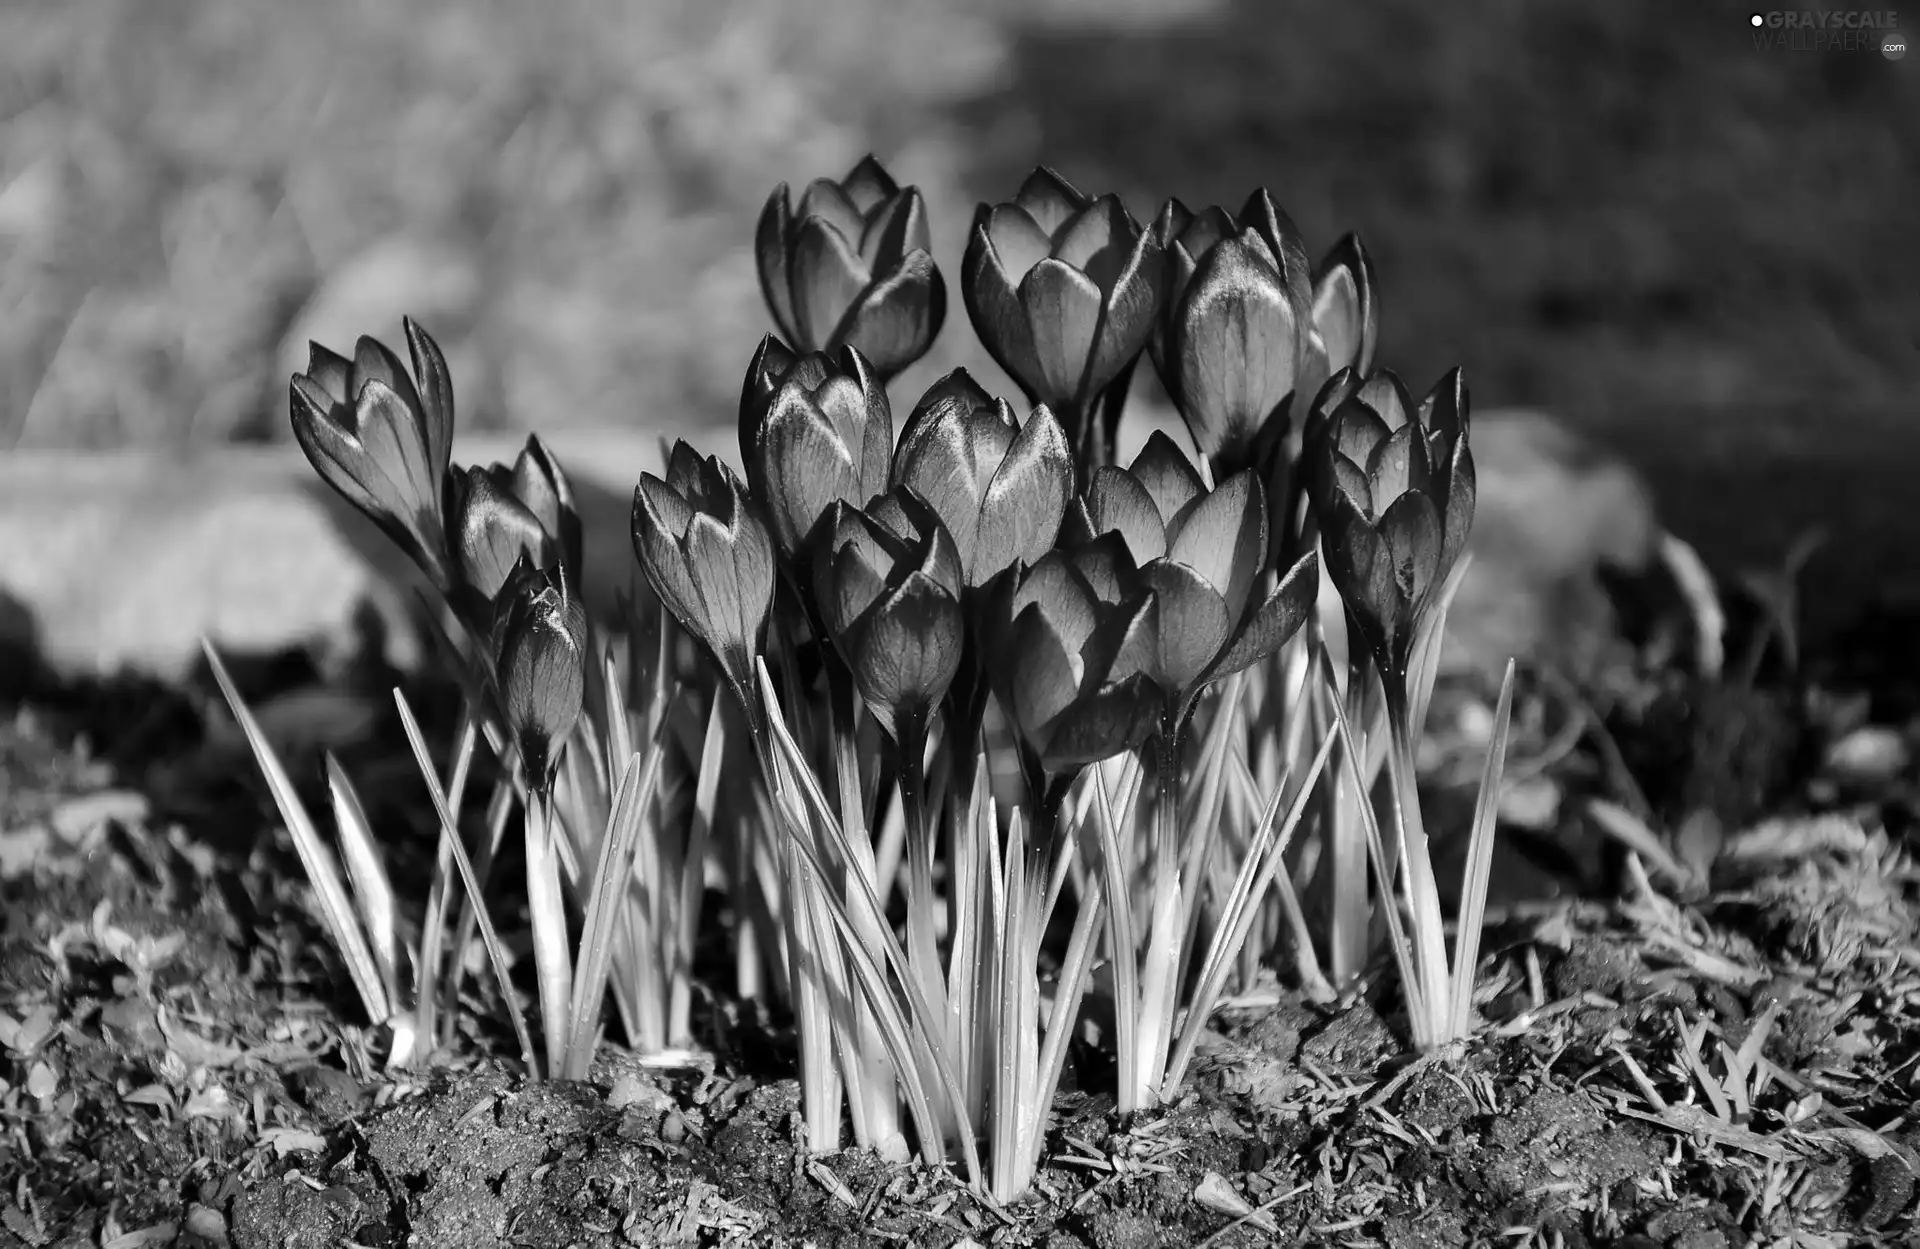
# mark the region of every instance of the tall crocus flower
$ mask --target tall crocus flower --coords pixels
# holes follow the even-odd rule
[[[1172,439],[1157,431],[1128,468],[1097,467],[1082,499],[1069,512],[1062,534],[1068,544],[1089,541],[1102,534],[1117,534],[1126,559],[1118,574],[1122,586],[1144,595],[1147,608],[1130,622],[1111,670],[1117,680],[1137,672],[1159,692],[1165,726],[1178,726],[1200,688],[1270,655],[1296,631],[1311,609],[1317,590],[1317,563],[1312,555],[1302,558],[1256,600],[1267,560],[1267,510],[1262,485],[1250,470],[1241,471],[1211,490]]]
[[[664,479],[643,473],[635,491],[631,532],[636,556],[655,594],[685,629],[711,651],[736,691],[752,690],[754,660],[760,651],[775,588],[775,564],[772,538],[737,477],[717,456],[701,459],[689,444],[680,440],[671,452]]]
[[[992,397],[962,368],[937,381],[923,396],[904,426],[893,462],[894,482],[914,490],[939,516],[953,536],[969,589],[981,587],[1016,563],[1031,564],[1053,546],[1074,488],[1073,458],[1063,430],[1044,404],[1035,408],[1023,424],[1006,401]]]
[[[785,183],[778,185],[762,212],[756,235],[756,256],[763,293],[781,334],[803,351],[833,353],[846,344],[858,348],[883,378],[890,378],[925,354],[943,324],[947,305],[944,282],[932,258],[927,213],[917,188],[900,188],[870,154],[842,180],[817,179],[806,188],[796,211]]]
[[[526,886],[549,1073],[561,1071],[566,1049],[572,993],[572,973],[559,854],[552,812],[552,795],[560,751],[583,711],[586,669],[587,623],[585,609],[558,568],[537,568],[523,555],[514,566],[495,603],[492,636],[494,676],[506,725],[518,749],[527,785],[523,824]]]
[[[1263,189],[1255,191],[1237,217],[1216,206],[1194,215],[1175,199],[1166,204],[1152,229],[1168,252],[1169,300],[1163,336],[1157,341],[1156,360],[1163,380],[1199,447],[1222,477],[1255,463],[1264,449],[1284,433],[1288,403],[1307,375],[1313,329],[1308,261],[1298,230]],[[1310,393],[1292,406],[1298,412],[1312,399]]]
[[[1328,571],[1344,602],[1350,622],[1382,670],[1390,698],[1405,681],[1418,632],[1464,548],[1471,525],[1475,499],[1475,475],[1469,443],[1468,395],[1459,369],[1443,378],[1416,408],[1400,379],[1385,369],[1364,378],[1349,369],[1337,374],[1321,393],[1309,432],[1308,486],[1321,530]]]
[[[769,336],[755,355],[742,397],[741,447],[754,493],[762,502],[779,548],[790,559],[798,554],[835,500],[859,507],[888,488],[893,445],[892,416],[883,383],[857,348],[844,347],[833,357],[818,352],[797,358],[779,340]]]
[[[558,461],[532,434],[511,467],[500,463],[452,469],[448,477],[446,495],[447,537],[464,585],[490,600],[498,594],[523,553],[538,568],[561,567],[577,595],[583,557],[581,524],[569,482]]]
[[[1122,382],[1153,330],[1166,280],[1159,242],[1135,221],[1115,195],[1089,199],[1053,171],[1041,167],[1030,176],[1012,202],[978,207],[963,264],[962,289],[969,315],[982,344],[1035,402],[1045,403],[1061,418],[1075,444],[1103,461],[1111,432],[1095,422],[1095,404],[1108,388]]]
[[[452,384],[445,360],[432,338],[409,318],[404,324],[413,366],[411,374],[391,350],[370,337],[360,338],[350,359],[312,342],[308,370],[290,379],[291,422],[296,439],[320,477],[381,527],[444,592],[454,585],[443,522],[442,491],[450,459],[454,417]]]

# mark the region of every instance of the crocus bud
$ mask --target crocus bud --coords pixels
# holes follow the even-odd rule
[[[881,726],[893,737],[908,715],[921,714],[946,694],[961,660],[964,624],[959,598],[964,577],[954,540],[933,510],[909,490],[896,490],[862,511],[837,500],[831,507],[815,557],[813,589],[817,609],[828,634],[852,671],[861,695]]]
[[[988,667],[996,695],[1025,742],[1047,770],[1059,775],[1137,747],[1150,733],[1158,707],[1152,689],[1138,675],[1119,681],[1110,678],[1118,650],[1134,619],[1150,608],[1142,596],[1125,599],[1114,567],[1128,558],[1112,549],[1118,540],[1105,539],[1075,552],[1053,550],[1003,585],[992,618],[993,649],[1001,659]]]
[[[1118,538],[1125,559],[1117,575],[1123,586],[1146,595],[1148,608],[1133,619],[1118,647],[1110,676],[1117,680],[1136,673],[1157,688],[1166,706],[1179,712],[1204,685],[1250,665],[1282,644],[1306,620],[1317,590],[1317,566],[1311,555],[1300,561],[1256,601],[1253,592],[1266,568],[1267,511],[1263,487],[1252,470],[1243,470],[1209,491],[1197,470],[1166,434],[1156,432],[1130,466],[1096,468],[1084,497],[1070,509],[1062,538],[1069,544],[1089,543],[1103,534]]]
[[[1036,407],[1023,425],[1006,402],[991,396],[962,368],[944,377],[926,392],[905,425],[894,458],[894,482],[912,489],[933,508],[953,536],[970,590],[982,586],[1016,563],[1032,563],[1053,546],[1074,487],[1073,459],[1064,432],[1045,405]]]
[[[583,706],[588,625],[584,608],[555,568],[537,568],[523,557],[514,567],[496,603],[492,636],[495,678],[507,726],[519,750],[529,784],[540,789],[548,788],[559,748],[573,728]]]
[[[779,184],[763,209],[756,235],[756,256],[763,293],[781,334],[803,351],[833,353],[843,346],[857,347],[883,378],[891,378],[925,353],[943,324],[947,301],[943,279],[933,261],[925,206],[917,188],[900,188],[870,154],[842,180],[817,179],[805,189],[797,211],[791,206],[787,184]]]
[[[1363,378],[1350,369],[1335,375],[1320,394],[1308,433],[1308,489],[1320,527],[1329,576],[1341,594],[1352,626],[1391,681],[1404,680],[1418,629],[1464,548],[1471,525],[1475,499],[1475,475],[1469,443],[1468,395],[1459,369],[1442,378],[1416,410],[1401,380],[1385,369]]]
[[[1363,377],[1372,371],[1378,335],[1378,308],[1372,264],[1358,234],[1352,232],[1341,239],[1315,270],[1312,299],[1312,334],[1309,340],[1307,370],[1299,387],[1296,411],[1312,403],[1330,376],[1349,367]]]
[[[1250,197],[1237,219],[1218,207],[1192,214],[1171,200],[1155,221],[1154,232],[1167,248],[1170,288],[1165,329],[1155,357],[1162,379],[1199,447],[1222,477],[1256,462],[1259,450],[1284,432],[1287,400],[1295,395],[1306,371],[1312,332],[1308,264],[1304,246],[1293,223],[1261,188]]]
[[[290,379],[291,421],[295,437],[313,467],[328,484],[382,528],[443,592],[454,585],[442,514],[442,491],[449,464],[454,418],[452,386],[446,363],[434,341],[410,319],[404,323],[413,366],[412,376],[394,353],[373,338],[361,337],[350,360],[316,343],[310,344],[309,370]]]
[[[1112,194],[1091,200],[1051,170],[1037,168],[1012,202],[978,207],[963,265],[963,294],[972,323],[983,345],[1035,402],[1045,403],[1068,424],[1068,435],[1080,446],[1093,402],[1143,350],[1159,311],[1165,279],[1161,247]]]
[[[892,417],[884,386],[859,351],[848,346],[832,357],[817,352],[796,359],[771,336],[762,345],[749,372],[742,417],[742,454],[780,550],[789,557],[797,555],[834,501],[858,507],[887,489],[893,445]],[[784,355],[790,361],[775,381],[771,371]]]
[[[738,479],[718,457],[702,458],[683,440],[673,448],[664,480],[643,473],[635,492],[632,520],[633,547],[651,587],[681,625],[712,652],[737,689],[751,689],[753,661],[760,651],[775,587],[773,540]]]
[[[577,593],[583,553],[581,525],[568,479],[557,461],[535,435],[531,437],[511,468],[501,463],[452,469],[448,479],[446,512],[449,540],[464,584],[489,599],[497,595],[523,553],[538,568],[561,566]]]

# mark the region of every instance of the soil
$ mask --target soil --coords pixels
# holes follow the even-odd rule
[[[1356,1001],[1322,1010],[1268,976],[1222,1010],[1179,1103],[1120,1122],[1091,1046],[1070,1061],[1035,1195],[998,1209],[942,1169],[888,1165],[856,1150],[814,1159],[799,1151],[791,1031],[714,988],[700,1015],[702,1066],[654,1070],[610,1043],[585,1083],[530,1083],[483,977],[472,981],[457,1043],[419,1073],[381,1071],[346,976],[312,913],[294,851],[204,689],[26,683],[0,720],[0,1248],[60,1246],[883,1246],[1592,1245],[1673,1246],[1915,1244],[1920,1135],[1920,895],[1911,755],[1875,772],[1831,743],[1859,730],[1862,702],[1768,692],[1771,718],[1679,685],[1604,709],[1617,750],[1576,750],[1547,767],[1567,813],[1583,794],[1619,794],[1606,759],[1634,756],[1649,787],[1636,797],[1658,827],[1704,810],[1725,830],[1690,888],[1652,881],[1575,818],[1508,834],[1477,994],[1487,1026],[1470,1048],[1421,1058],[1409,1052],[1387,968]],[[390,743],[377,672],[323,686],[297,658],[247,673],[248,697],[271,709],[297,775],[315,775],[320,749],[343,748],[350,768],[374,769]],[[1518,722],[1551,725],[1532,705]]]

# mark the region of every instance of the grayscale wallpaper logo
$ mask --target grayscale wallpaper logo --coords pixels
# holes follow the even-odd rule
[[[1756,50],[1834,53],[1877,53],[1889,60],[1900,61],[1906,53],[1907,38],[1896,10],[1773,10],[1753,12],[1749,20]]]

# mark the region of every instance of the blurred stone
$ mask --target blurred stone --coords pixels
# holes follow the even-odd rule
[[[1907,743],[1899,731],[1887,726],[1864,726],[1851,731],[1830,746],[1824,758],[1825,771],[1835,780],[1852,785],[1874,785],[1893,780],[1906,770],[1911,760],[1911,753]]]
[[[1478,671],[1496,680],[1509,657],[1555,663],[1575,673],[1589,673],[1621,651],[1618,617],[1600,577],[1602,568],[1643,575],[1653,568],[1662,534],[1650,489],[1633,468],[1546,414],[1521,410],[1490,410],[1473,417],[1472,440],[1478,491],[1470,548],[1474,557],[1449,615],[1449,639],[1442,665],[1452,671]]]

